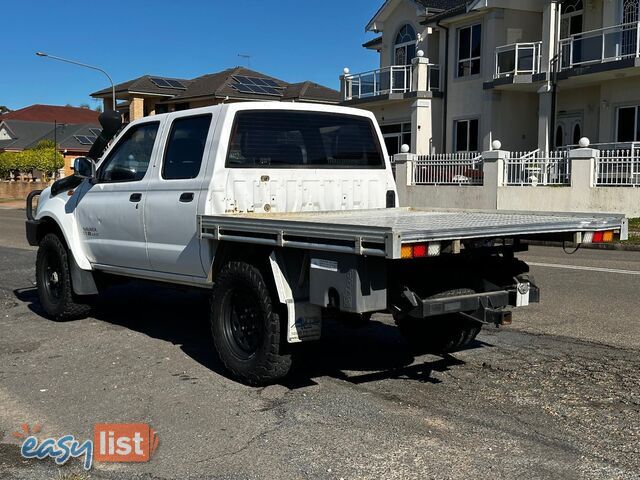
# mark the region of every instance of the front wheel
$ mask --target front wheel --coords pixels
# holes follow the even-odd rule
[[[65,245],[56,234],[49,233],[40,241],[36,262],[36,277],[37,289],[40,302],[46,314],[56,320],[68,320],[87,316],[90,310],[89,305],[79,302],[73,293],[69,263],[69,254]]]
[[[259,269],[245,262],[232,261],[223,267],[216,279],[213,294],[210,321],[215,348],[221,361],[234,376],[243,382],[252,385],[263,385],[272,383],[286,376],[291,368],[291,355],[282,353],[283,346],[280,315],[276,311],[270,291]]]

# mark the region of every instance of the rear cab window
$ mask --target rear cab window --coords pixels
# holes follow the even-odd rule
[[[226,162],[227,168],[314,168],[385,169],[385,164],[382,152],[373,123],[369,118],[359,116],[307,111],[277,110],[243,110],[236,113],[232,130]]]

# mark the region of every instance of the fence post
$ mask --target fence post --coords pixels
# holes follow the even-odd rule
[[[580,189],[586,189],[588,195],[588,189],[596,187],[596,162],[600,155],[600,150],[589,148],[590,142],[586,137],[582,137],[579,142],[580,148],[574,149],[569,151],[569,157],[571,164],[571,186],[576,192],[580,192]]]
[[[399,206],[408,205],[408,188],[406,187],[413,185],[413,171],[414,163],[417,159],[418,155],[410,153],[400,153],[393,156],[393,161],[395,164],[397,193],[398,191]]]
[[[493,150],[482,152],[483,164],[483,187],[485,192],[485,196],[488,203],[489,208],[498,209],[498,189],[504,185],[505,162],[509,157],[509,152],[501,149],[501,142],[495,139],[492,144]]]

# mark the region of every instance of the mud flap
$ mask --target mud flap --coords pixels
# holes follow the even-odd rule
[[[318,340],[321,336],[321,308],[306,301],[296,301],[286,273],[285,263],[281,256],[277,255],[275,251],[270,254],[269,260],[274,281],[280,302],[285,305],[287,312],[287,343],[297,343],[305,341]]]

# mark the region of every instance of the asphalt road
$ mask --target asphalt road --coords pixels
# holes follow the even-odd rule
[[[213,358],[206,322],[206,302],[198,295],[133,283],[112,289],[98,304],[94,317],[60,324],[43,318],[33,286],[35,254],[23,242],[23,212],[0,209],[0,478],[49,479],[79,471],[81,478],[305,479],[534,479],[640,479],[640,253],[584,250],[569,257],[559,249],[539,247],[524,255],[543,291],[543,303],[515,311],[512,328],[485,328],[472,348],[446,358],[431,356],[412,357],[388,316],[379,315],[366,328],[352,329],[329,323],[323,340],[302,359],[294,378],[280,386],[249,388],[228,379]],[[87,476],[76,459],[59,468],[50,460],[23,460],[12,432],[24,423],[42,423],[42,436],[76,435],[80,439],[91,438],[94,422],[148,422],[158,433],[161,446],[148,464],[97,463]]]

